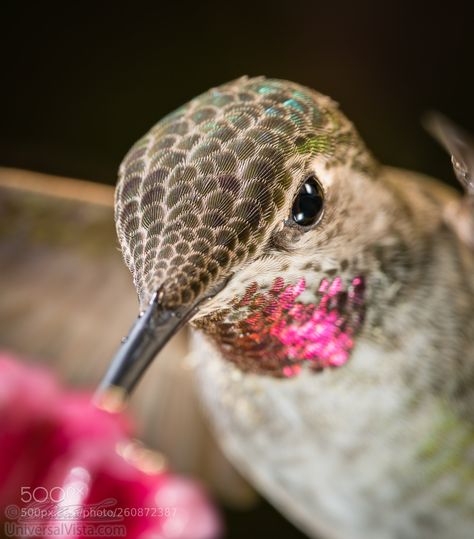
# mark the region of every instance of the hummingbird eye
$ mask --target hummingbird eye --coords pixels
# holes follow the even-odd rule
[[[307,227],[317,223],[322,216],[324,204],[324,195],[323,190],[315,175],[310,175],[305,181],[301,187],[294,201],[292,208],[292,219],[298,226]]]

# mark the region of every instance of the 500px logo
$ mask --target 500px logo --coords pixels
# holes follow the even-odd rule
[[[70,499],[77,499],[86,495],[85,485],[77,484],[79,485],[70,485],[64,488],[59,486],[48,488],[41,486],[33,488],[29,486],[21,486],[20,497],[22,503],[29,503],[33,502],[38,503],[60,503]]]

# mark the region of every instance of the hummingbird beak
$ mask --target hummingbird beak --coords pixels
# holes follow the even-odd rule
[[[197,313],[201,304],[214,296],[224,288],[228,280],[227,278],[220,286],[213,288],[211,292],[200,298],[190,305],[182,306],[172,310],[166,309],[162,306],[160,289],[154,294],[145,311],[141,312],[127,337],[122,340],[122,344],[113,359],[94,396],[94,402],[103,408],[111,408],[104,405],[104,399],[111,394],[119,395],[120,404],[128,397],[144,373],[155,357],[178,331]]]

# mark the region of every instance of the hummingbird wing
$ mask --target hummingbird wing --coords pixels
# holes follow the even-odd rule
[[[93,389],[105,371],[108,363],[127,331],[137,310],[136,293],[118,247],[114,224],[112,187],[18,170],[0,169],[0,346],[53,368],[69,384]],[[184,360],[189,350],[187,334],[183,332],[175,337],[151,368],[151,375],[144,378],[142,390],[136,392],[131,404],[140,420],[143,437],[147,443],[165,453],[176,471],[200,476],[212,489],[232,503],[245,503],[253,499],[253,492],[231,467],[214,442],[198,405],[191,373]]]
[[[465,197],[459,202],[447,208],[446,219],[464,242],[474,249],[474,137],[440,113],[432,112],[426,116],[424,123],[427,129],[450,154],[455,174],[459,181],[466,191]]]

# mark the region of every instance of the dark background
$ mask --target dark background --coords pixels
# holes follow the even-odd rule
[[[376,156],[385,163],[419,170],[454,183],[449,159],[421,127],[420,117],[428,109],[438,109],[474,133],[473,74],[474,40],[468,2],[414,3],[316,1],[303,3],[295,1],[246,4],[238,0],[209,4],[155,3],[154,9],[137,2],[120,7],[118,2],[63,3],[63,7],[45,8],[45,4],[3,3],[0,51],[1,77],[0,164],[114,184],[119,161],[132,143],[163,115],[212,86],[245,74],[289,78],[331,95],[354,122]],[[247,513],[226,512],[229,537],[253,536],[300,537],[299,533],[265,504],[258,509]]]
[[[3,3],[0,51],[1,76],[0,164],[114,184],[120,159],[134,141],[165,114],[204,90],[244,74],[273,76],[295,80],[334,97],[356,125],[369,146],[382,162],[423,171],[450,181],[453,177],[448,159],[421,127],[420,116],[428,109],[436,108],[474,132],[473,76],[474,40],[468,2],[413,3],[316,1],[310,2],[282,1],[244,3],[239,0],[229,0],[214,4],[169,2],[153,6],[132,2],[121,8],[118,2],[64,2],[62,7],[45,9],[45,4]]]

